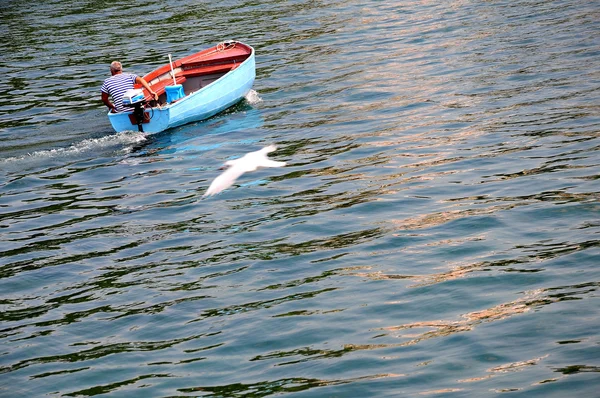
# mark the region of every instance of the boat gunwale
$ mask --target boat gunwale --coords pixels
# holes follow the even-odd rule
[[[224,75],[236,69],[254,56],[255,51],[253,47],[239,41],[235,41],[233,47],[218,51],[218,47],[224,43],[221,43],[198,52],[173,61],[173,69],[175,78],[184,77],[200,76],[204,73],[193,73],[193,71],[204,67],[215,66],[223,66],[228,65],[241,57],[245,58],[236,67],[227,71]],[[149,83],[150,87],[168,79],[172,80],[171,66],[168,63],[154,70],[142,77]],[[197,58],[204,55],[211,55],[214,53],[221,55],[221,56],[210,58],[201,61]],[[231,55],[230,53],[225,57],[222,56],[225,52],[238,48],[238,47],[244,51],[237,51],[237,54]],[[147,100],[151,99],[150,93],[144,88],[144,94]]]

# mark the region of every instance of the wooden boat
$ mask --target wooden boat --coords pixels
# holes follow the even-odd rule
[[[226,41],[207,49],[165,65],[143,76],[150,86],[159,96],[158,105],[152,98],[149,92],[140,86],[144,97],[139,102],[131,107],[131,111],[116,113],[108,113],[108,117],[115,131],[137,130],[151,133],[155,133],[192,122],[206,119],[234,105],[247,95],[253,84],[255,77],[255,52],[251,46],[235,41]]]

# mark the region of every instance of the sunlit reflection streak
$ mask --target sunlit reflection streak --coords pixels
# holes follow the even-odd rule
[[[481,376],[469,377],[471,378],[456,380],[460,383],[472,383],[487,380],[501,375],[507,373],[525,371],[528,367],[536,366],[551,354],[547,354],[540,357],[509,363],[491,368],[487,370],[487,374]],[[555,379],[541,381],[535,384],[541,384],[545,382],[559,380],[559,378],[553,378]],[[502,390],[495,390],[498,392],[502,392]]]
[[[275,365],[280,366],[295,364],[307,361],[339,357],[356,351],[385,349],[390,348],[399,348],[417,344],[428,339],[444,337],[459,333],[467,332],[484,323],[500,321],[513,316],[525,314],[533,309],[567,299],[563,294],[556,294],[551,290],[541,289],[527,292],[525,297],[511,302],[498,305],[485,310],[471,312],[463,315],[464,320],[454,321],[421,321],[399,326],[385,327],[380,329],[391,333],[395,338],[407,338],[407,341],[393,344],[345,344],[340,350],[322,349],[307,347],[286,351],[279,351],[255,357],[253,361],[266,360],[280,360],[288,357],[290,360],[280,361]],[[502,372],[518,370],[523,367],[536,364],[540,359],[524,361],[495,367],[489,372]],[[575,286],[568,289],[581,289],[582,291],[570,292],[568,296],[587,293],[588,286]],[[419,333],[397,333],[404,331],[420,329],[431,329],[431,330]]]
[[[585,203],[598,201],[598,193],[571,193],[564,191],[550,191],[516,197],[498,197],[494,198],[486,195],[478,197],[452,198],[445,201],[455,205],[451,207],[470,207],[461,209],[427,213],[401,220],[392,220],[389,222],[395,229],[408,231],[431,228],[445,224],[452,221],[470,217],[485,216],[511,210],[520,207],[529,206],[541,201],[555,201],[558,203],[567,203],[572,202]],[[499,202],[503,204],[492,204]]]
[[[579,285],[562,287],[539,289],[526,292],[524,297],[510,302],[501,304],[481,311],[475,311],[462,315],[463,319],[456,321],[437,320],[433,321],[422,321],[396,326],[385,327],[380,329],[390,332],[397,338],[408,338],[409,340],[399,345],[413,345],[429,339],[447,336],[457,333],[470,331],[484,323],[495,322],[518,315],[524,314],[541,307],[563,301],[580,299],[580,295],[587,295],[594,292],[600,287],[600,283],[587,283]],[[402,332],[417,329],[431,329],[417,334]]]
[[[458,210],[451,210],[440,212],[420,215],[402,220],[394,220],[390,222],[399,230],[411,230],[431,228],[437,226],[456,220],[474,216],[489,215],[501,211],[506,211],[526,204],[516,204],[497,205],[489,207]]]
[[[544,289],[540,289],[526,292],[524,297],[510,302],[497,305],[484,310],[470,312],[463,315],[461,320],[455,321],[438,320],[413,322],[408,324],[372,329],[386,331],[390,336],[400,339],[407,339],[403,342],[388,344],[345,344],[339,350],[306,347],[285,351],[278,351],[254,357],[252,361],[269,360],[278,360],[277,366],[291,365],[308,361],[340,357],[356,351],[408,347],[430,339],[447,337],[457,333],[468,332],[485,323],[501,321],[511,317],[522,315],[541,307],[562,301],[576,299],[581,295],[591,294],[600,287],[599,283]],[[492,368],[492,372],[501,372],[517,369],[522,366],[528,366],[531,362],[525,361],[521,363],[516,363]]]
[[[507,272],[535,273],[544,271],[542,262],[595,248],[600,246],[600,240],[581,242],[575,242],[540,243],[529,245],[517,245],[513,249],[519,253],[511,258],[494,260],[486,260],[471,262],[465,265],[449,265],[450,270],[442,272],[419,275],[403,274],[391,274],[380,271],[368,272],[354,272],[350,275],[377,280],[409,280],[415,283],[408,288],[420,287],[442,283],[466,277],[475,272],[490,271],[496,269]],[[402,249],[403,252],[419,251],[418,248]],[[422,250],[432,244],[426,244]],[[533,264],[533,267],[524,267]],[[435,244],[448,244],[438,242]]]

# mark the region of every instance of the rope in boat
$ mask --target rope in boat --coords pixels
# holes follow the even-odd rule
[[[226,42],[222,42],[218,44],[217,43],[216,50],[219,51],[224,51],[228,49],[233,48],[235,47],[236,43],[235,41],[230,41]]]
[[[203,58],[204,57],[214,54],[218,52],[222,52],[236,47],[237,42],[233,41],[228,41],[226,42],[222,42],[218,44],[217,43],[216,49],[212,51],[202,55],[196,58],[194,58],[194,60]]]

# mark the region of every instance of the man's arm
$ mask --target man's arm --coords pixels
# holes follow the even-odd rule
[[[136,82],[137,84],[141,84],[154,98],[156,100],[158,100],[158,95],[152,90],[147,82],[141,77],[137,76],[136,78]]]
[[[108,107],[110,111],[116,112],[116,109],[109,99],[109,95],[107,93],[103,92],[101,94],[102,102]]]

